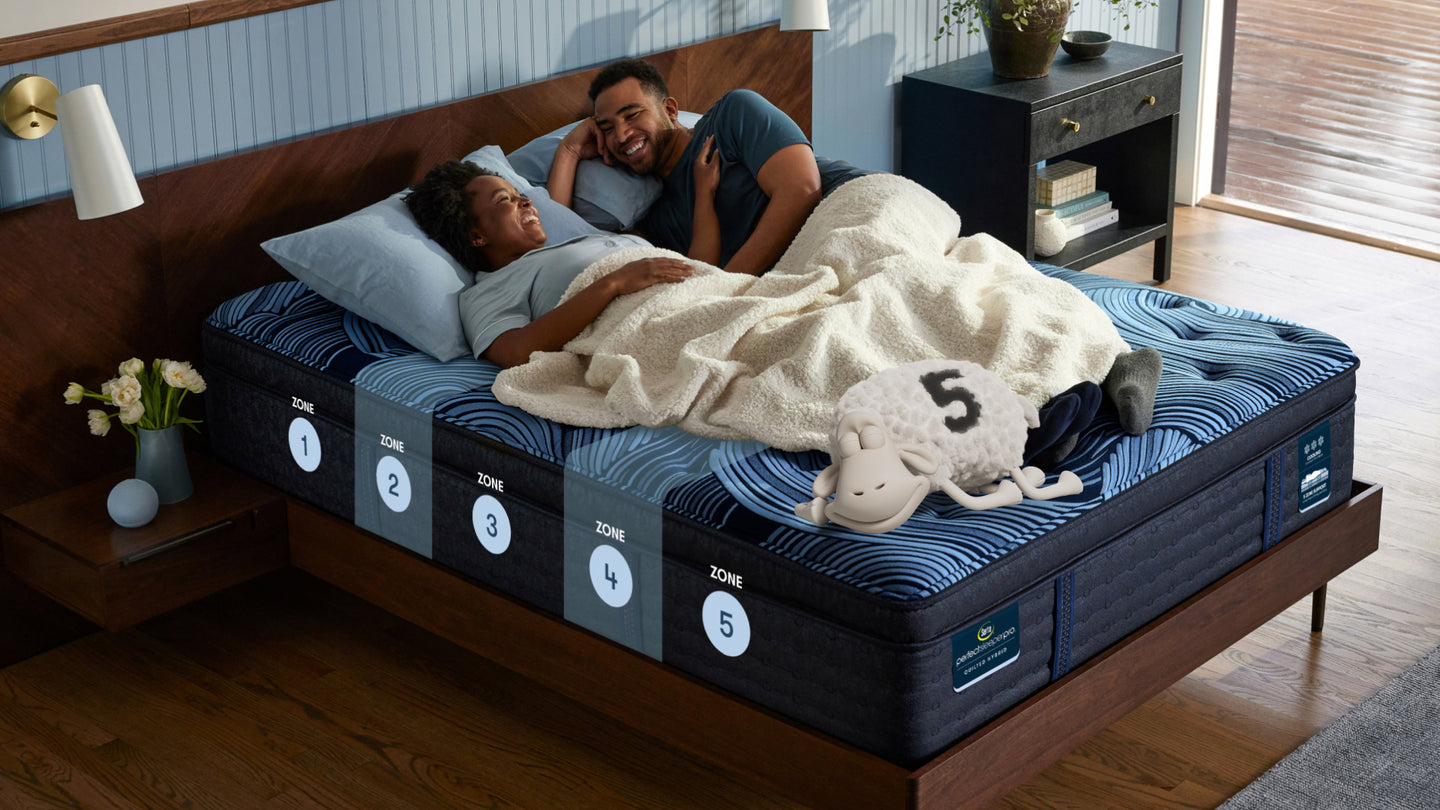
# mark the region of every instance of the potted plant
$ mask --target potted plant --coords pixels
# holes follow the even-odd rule
[[[1072,10],[1072,0],[942,0],[942,21],[935,39],[954,33],[962,26],[968,34],[984,33],[995,73],[1006,78],[1037,78],[1047,75]],[[1108,4],[1129,30],[1129,10],[1155,6],[1157,0],[1094,0]]]

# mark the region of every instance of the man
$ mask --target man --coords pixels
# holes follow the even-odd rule
[[[678,124],[679,107],[656,67],[634,58],[607,66],[593,81],[589,93],[595,112],[567,135],[556,152],[547,186],[556,201],[569,205],[577,161],[597,157],[664,180],[664,191],[637,229],[653,243],[723,267],[727,271],[757,275],[769,269],[782,254],[822,195],[863,172],[839,161],[817,160],[804,134],[791,119],[759,95],[742,89],[726,94],[704,116],[693,131]]]

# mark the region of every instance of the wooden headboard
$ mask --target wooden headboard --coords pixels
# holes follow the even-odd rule
[[[596,68],[379,121],[296,140],[140,180],[145,205],[114,217],[81,222],[69,198],[0,213],[4,257],[0,264],[0,354],[13,365],[6,384],[0,387],[0,424],[4,424],[5,462],[0,468],[0,510],[133,464],[133,444],[123,432],[100,439],[89,434],[82,406],[63,406],[61,394],[71,379],[96,389],[127,357],[188,359],[200,364],[200,324],[211,309],[231,296],[289,276],[258,248],[262,240],[329,221],[378,200],[418,180],[432,164],[495,143],[507,151],[590,112],[586,91]],[[683,109],[703,112],[726,91],[739,87],[753,88],[791,115],[808,135],[811,123],[811,36],[767,27],[652,55]],[[204,450],[204,438],[191,436],[190,448]]]

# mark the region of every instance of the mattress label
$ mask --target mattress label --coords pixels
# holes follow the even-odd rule
[[[625,481],[619,462],[631,448],[629,431],[619,431],[572,450],[567,458],[564,477],[564,535],[563,606],[566,619],[604,637],[656,659],[663,660],[663,491],[658,500],[622,489],[612,481],[616,476]]]
[[[1299,511],[1303,512],[1325,503],[1329,498],[1331,490],[1330,481],[1331,459],[1330,424],[1326,422],[1307,432],[1299,439]]]
[[[355,389],[354,416],[354,486],[355,524],[427,558],[433,557],[432,438],[431,416],[428,411],[398,406],[358,385]]]
[[[1018,659],[1020,650],[1019,623],[1019,606],[1018,602],[952,636],[953,684],[955,692],[961,692]]]

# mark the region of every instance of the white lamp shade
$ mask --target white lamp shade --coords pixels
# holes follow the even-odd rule
[[[88,85],[58,96],[56,107],[78,218],[84,220],[112,215],[141,205],[143,200],[130,163],[122,145],[114,121],[99,85]]]
[[[780,29],[784,31],[800,31],[807,30],[814,31],[829,30],[828,0],[783,0]]]

